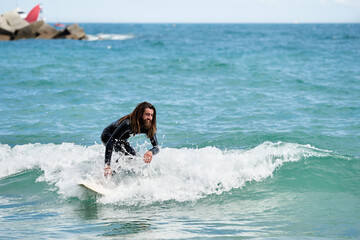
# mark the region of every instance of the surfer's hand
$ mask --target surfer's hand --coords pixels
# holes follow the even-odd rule
[[[112,171],[110,166],[109,165],[105,167],[104,172],[104,176],[105,178],[109,178],[112,174]]]
[[[152,159],[153,153],[151,151],[147,151],[144,155],[144,162],[146,163],[150,163]]]

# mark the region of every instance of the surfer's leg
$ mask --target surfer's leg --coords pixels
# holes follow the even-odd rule
[[[125,155],[131,155],[136,156],[136,152],[135,151],[130,145],[127,141],[119,141],[114,144],[114,150],[117,152],[121,152]]]
[[[136,156],[136,152],[135,151],[127,141],[124,143],[124,147],[127,154],[124,155],[129,155]]]
[[[130,145],[127,141],[117,141],[114,145],[114,149],[116,152],[120,152],[126,156],[123,160],[125,160],[125,162],[129,162],[128,161],[133,159],[132,155],[133,156],[136,156],[136,152],[135,151]],[[129,175],[131,172],[131,170],[124,169],[121,165],[117,165],[117,167],[115,171],[114,169],[113,175],[116,173],[122,173],[126,175]],[[119,159],[118,159],[114,162],[118,163]]]

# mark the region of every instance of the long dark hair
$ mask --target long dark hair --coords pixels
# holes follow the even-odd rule
[[[153,111],[152,125],[151,126],[148,130],[146,134],[148,138],[153,138],[157,130],[156,125],[156,110],[154,106],[150,103],[146,102],[141,102],[143,103],[138,104],[134,110],[133,111],[133,112],[123,117],[118,120],[118,124],[120,124],[123,120],[128,119],[130,120],[130,125],[133,132],[133,135],[139,134],[141,130],[141,126],[143,122],[142,118],[146,108],[152,109]]]

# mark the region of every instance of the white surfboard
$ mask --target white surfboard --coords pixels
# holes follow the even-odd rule
[[[97,184],[89,181],[83,180],[82,180],[78,182],[78,185],[87,189],[93,192],[104,196],[109,194],[110,193],[110,189],[105,188],[102,184]]]

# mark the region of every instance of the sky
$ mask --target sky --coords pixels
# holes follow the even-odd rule
[[[43,12],[46,22],[85,23],[85,22],[112,23],[360,23],[360,0],[101,0],[28,0],[0,0],[0,13],[15,9],[18,6],[27,12],[40,2],[43,8]]]

